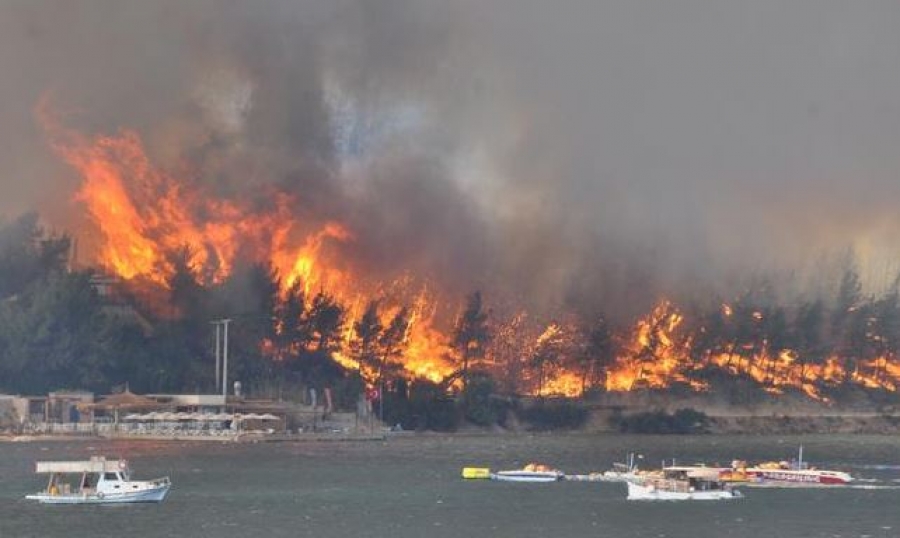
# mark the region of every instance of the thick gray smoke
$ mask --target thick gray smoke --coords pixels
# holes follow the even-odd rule
[[[511,0],[291,0],[248,2],[199,1],[7,1],[0,5],[0,182],[0,212],[9,215],[36,208],[60,227],[79,220],[69,199],[79,180],[50,149],[32,111],[42,95],[50,95],[68,125],[94,134],[137,129],[156,163],[167,168],[190,162],[217,196],[254,196],[270,185],[299,194],[310,223],[341,220],[354,231],[353,258],[387,277],[404,271],[436,278],[455,293],[477,288],[546,310],[603,308],[630,315],[662,296],[737,295],[750,277],[773,273],[798,294],[826,286],[823,263],[853,248],[870,289],[892,280],[898,257],[900,171],[900,7],[891,3],[758,1],[741,3]]]

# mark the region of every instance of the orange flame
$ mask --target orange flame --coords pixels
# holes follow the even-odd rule
[[[716,367],[732,375],[745,375],[771,393],[779,394],[790,388],[798,390],[816,400],[829,401],[822,393],[824,387],[848,381],[863,387],[881,389],[893,392],[900,386],[900,365],[891,357],[883,356],[861,361],[856,369],[849,372],[838,358],[833,356],[820,363],[802,361],[799,352],[791,349],[771,349],[764,338],[760,344],[733,344],[727,352],[705,352],[705,366]],[[691,338],[677,333],[683,319],[680,313],[667,301],[662,301],[647,317],[638,322],[633,340],[608,374],[606,388],[611,391],[628,391],[638,388],[665,388],[677,382],[687,383],[696,391],[703,391],[709,388],[705,381],[696,379],[696,373],[702,365],[692,358]],[[722,304],[722,314],[729,319],[733,314],[732,307]],[[754,320],[759,321],[764,317],[761,312],[755,311],[750,314]],[[874,341],[878,335],[869,335]]]
[[[330,222],[307,233],[291,213],[298,200],[288,194],[275,192],[256,206],[244,201],[218,199],[195,181],[178,179],[153,166],[138,135],[130,130],[113,137],[101,136],[91,139],[59,126],[45,113],[41,117],[51,136],[54,148],[83,178],[75,198],[86,206],[88,215],[103,236],[95,263],[126,280],[141,277],[166,287],[175,270],[169,255],[186,247],[191,248],[192,264],[199,269],[203,283],[218,283],[230,274],[238,257],[248,257],[255,262],[268,262],[282,276],[281,284],[284,290],[301,281],[307,294],[319,289],[361,305],[363,292],[352,287],[355,280],[348,270],[340,270],[322,254],[328,243],[345,243],[353,240],[353,233],[340,223]],[[454,370],[447,359],[447,338],[434,327],[434,307],[424,290],[414,302],[405,338],[406,350],[404,368],[414,376],[440,382]],[[262,353],[274,357],[291,350],[277,350],[274,343],[267,340],[260,343]],[[355,361],[337,352],[334,359],[349,368],[359,368]],[[383,312],[386,321],[395,310]]]
[[[178,178],[153,166],[137,133],[125,130],[118,135],[89,138],[60,127],[42,115],[56,151],[80,174],[82,181],[75,198],[83,204],[101,236],[96,263],[124,279],[142,278],[167,286],[176,269],[170,254],[188,246],[203,283],[219,283],[230,274],[239,258],[268,263],[281,275],[284,289],[302,281],[307,293],[321,289],[350,304],[350,318],[356,316],[369,297],[382,297],[386,294],[360,288],[358,276],[329,252],[329,245],[352,243],[355,234],[340,223],[309,224],[297,221],[293,209],[300,203],[294,196],[280,192],[261,192],[256,200],[229,200],[218,198],[195,177]],[[700,392],[710,388],[699,371],[710,368],[748,377],[775,394],[792,388],[823,401],[823,388],[845,382],[895,392],[900,384],[900,366],[892,355],[857,361],[851,371],[836,356],[819,363],[804,360],[795,349],[770,349],[770,342],[733,342],[723,350],[693,350],[694,336],[685,329],[683,314],[665,299],[636,324],[619,349],[618,356],[606,372],[604,385],[607,391],[629,391],[642,388],[660,389],[683,383]],[[497,333],[503,341],[482,360],[485,367],[499,373],[504,367],[523,380],[524,391],[538,395],[562,394],[573,397],[582,393],[584,376],[571,360],[578,350],[576,332],[570,325],[551,323],[536,335],[523,329],[523,314]],[[436,314],[438,301],[423,289],[413,299],[404,338],[405,350],[402,365],[408,375],[440,382],[456,372],[448,335],[437,327]],[[527,358],[540,351],[551,354],[540,358],[540,380],[529,369]],[[384,325],[395,315],[403,301],[395,301],[380,312]],[[262,354],[277,358],[281,352],[272,341],[260,343]],[[339,352],[333,358],[348,368],[360,368],[356,361]],[[726,321],[737,315],[731,305],[721,304],[721,314]],[[764,323],[764,313],[757,311],[749,313],[756,322]],[[351,322],[343,335],[346,343],[354,337]],[[878,335],[868,334],[873,342],[880,341]],[[514,338],[526,343],[510,345]]]
[[[631,343],[626,346],[625,354],[617,359],[615,366],[607,375],[606,388],[610,391],[629,391],[639,387],[652,388],[664,388],[675,382],[689,383],[696,391],[706,389],[706,384],[690,378],[690,373],[695,367],[690,357],[690,339],[680,338],[676,333],[683,321],[683,317],[671,303],[664,300],[658,304],[648,316],[638,321]]]
[[[85,204],[89,215],[103,236],[98,259],[99,264],[125,279],[141,276],[165,286],[175,270],[168,255],[185,247],[191,248],[192,258],[205,282],[219,282],[230,273],[239,254],[247,251],[257,261],[270,260],[289,285],[301,278],[308,286],[322,284],[326,271],[315,271],[315,260],[325,240],[348,241],[353,236],[338,224],[330,223],[309,235],[298,246],[296,238],[299,226],[291,217],[292,198],[284,193],[273,194],[271,202],[259,208],[214,198],[200,186],[188,187],[189,183],[180,181],[152,166],[137,133],[126,131],[117,137],[99,137],[91,141],[70,133],[70,145],[56,144],[55,148],[82,176],[83,180],[75,199]],[[339,274],[332,272],[329,278],[340,278]]]

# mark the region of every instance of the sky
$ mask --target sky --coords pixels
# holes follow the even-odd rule
[[[141,135],[155,164],[163,168],[190,161],[217,196],[242,196],[268,184],[298,194],[310,204],[309,218],[346,222],[355,233],[354,256],[384,276],[407,270],[432,276],[455,290],[483,288],[541,308],[643,310],[661,296],[734,296],[755,277],[774,274],[797,296],[827,288],[851,251],[869,290],[885,286],[898,271],[900,183],[900,4],[886,1],[723,1],[442,0],[83,1],[7,0],[0,4],[0,214],[10,217],[34,209],[54,228],[81,227],[85,218],[72,198],[80,179],[52,150],[34,110],[45,98],[66,125],[94,135],[133,129]]]

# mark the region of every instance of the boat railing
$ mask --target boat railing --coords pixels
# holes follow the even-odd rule
[[[160,487],[164,486],[171,485],[170,477],[166,476],[165,477],[154,479],[150,481],[151,485],[155,487]]]
[[[688,482],[683,480],[660,478],[656,478],[648,481],[646,485],[654,487],[657,491],[658,490],[685,493],[690,492],[692,488]]]

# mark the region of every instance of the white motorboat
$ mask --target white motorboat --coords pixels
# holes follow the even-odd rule
[[[524,469],[500,471],[491,474],[492,479],[501,481],[520,482],[553,482],[561,480],[565,477],[564,473],[560,471],[541,464],[532,464],[525,465]]]
[[[705,472],[697,472],[692,468],[684,468],[670,467],[665,470],[662,477],[648,478],[641,480],[630,480],[626,481],[628,492],[627,500],[725,500],[741,498],[742,494],[731,486],[719,480],[716,475]]]
[[[108,460],[104,457],[93,457],[85,461],[52,461],[36,463],[36,473],[50,475],[46,489],[35,494],[27,495],[26,499],[39,501],[44,504],[104,504],[158,502],[163,501],[171,487],[171,483],[168,477],[142,481],[132,480],[128,462],[123,459]]]

